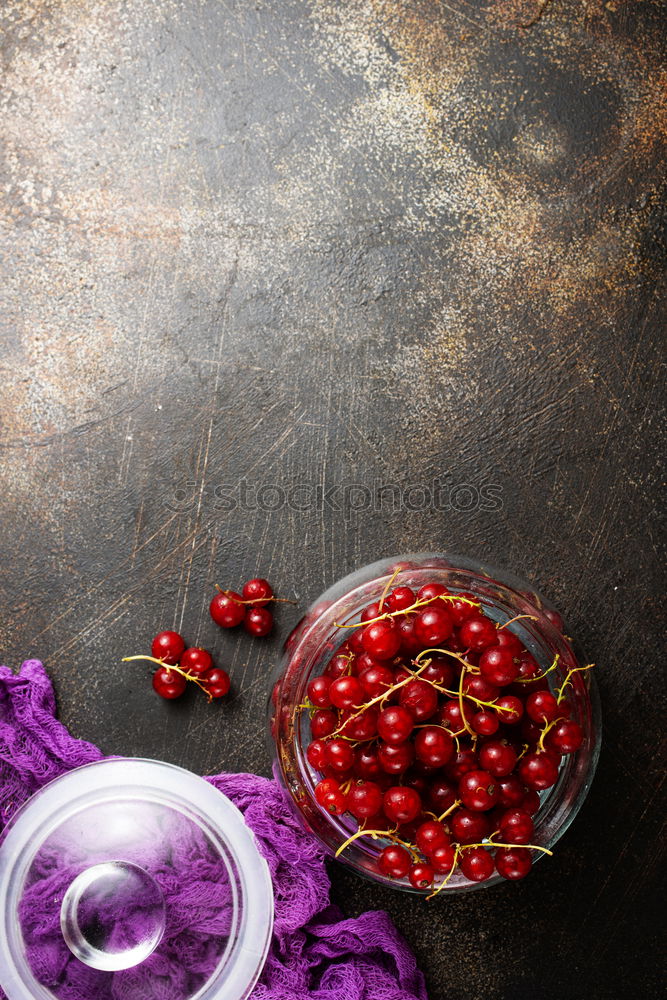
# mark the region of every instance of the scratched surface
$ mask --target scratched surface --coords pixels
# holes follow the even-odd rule
[[[386,906],[419,955],[433,1000],[520,1000],[659,996],[662,739],[658,674],[661,650],[661,342],[665,241],[662,185],[667,124],[664,11],[655,2],[553,2],[543,10],[527,1],[334,0],[4,0],[0,10],[2,158],[0,163],[2,434],[0,653],[14,667],[26,654],[43,658],[54,677],[63,721],[106,751],[160,757],[208,774],[223,769],[269,772],[263,705],[280,642],[217,632],[206,614],[215,581],[231,587],[259,571],[302,607],[342,574],[383,554],[432,548],[469,553],[523,573],[551,595],[599,669],[606,734],[599,774],[583,812],[556,851],[526,882],[428,906],[333,871],[334,895],[347,912]],[[119,664],[121,655],[145,651],[155,630],[173,625],[212,650],[233,676],[234,695],[225,706],[207,706],[197,693],[172,706],[157,701],[143,667]],[[359,488],[391,484],[402,491],[403,510],[371,503]],[[299,610],[283,604],[277,631],[284,636]],[[312,490],[288,501],[283,491],[297,482]],[[440,477],[437,502],[422,497]]]

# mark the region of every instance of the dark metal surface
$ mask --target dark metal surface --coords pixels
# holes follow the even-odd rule
[[[280,638],[257,641],[216,630],[206,613],[214,582],[233,586],[259,571],[302,607],[342,573],[382,555],[423,548],[466,552],[530,576],[556,602],[600,671],[606,744],[588,804],[557,850],[526,882],[426,906],[332,870],[335,897],[347,912],[386,906],[417,952],[434,1000],[657,997],[661,979],[659,937],[662,703],[657,665],[661,655],[660,442],[664,139],[667,131],[664,12],[653,2],[552,2],[530,28],[540,6],[524,2],[217,0],[10,0],[2,5],[2,304],[2,657],[15,667],[27,655],[43,658],[55,680],[63,722],[110,753],[152,755],[208,773],[223,769],[269,771],[263,705]],[[119,658],[146,650],[154,631],[173,625],[212,650],[233,675],[234,697],[211,707],[196,693],[171,706],[152,696],[149,671]],[[277,617],[283,637],[299,612],[285,604]],[[366,493],[391,484],[400,504]],[[308,484],[311,494],[286,495],[294,483]]]

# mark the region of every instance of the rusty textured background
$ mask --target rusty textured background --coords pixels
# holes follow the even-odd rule
[[[270,767],[263,726],[267,678],[281,644],[217,632],[206,612],[214,581],[233,586],[259,570],[302,607],[340,574],[386,553],[439,548],[477,555],[531,577],[559,604],[599,670],[605,715],[605,746],[597,780],[583,812],[556,852],[525,882],[426,907],[333,870],[334,895],[349,913],[374,905],[388,908],[418,953],[434,1000],[517,1000],[659,996],[663,700],[658,679],[663,636],[660,507],[665,217],[662,209],[667,108],[664,8],[649,0],[554,0],[543,9],[528,0],[345,0],[4,0],[0,8],[1,97],[2,492],[0,496],[3,660],[16,666],[26,654],[43,658],[55,679],[64,723],[108,752],[158,756],[203,772]],[[351,510],[316,501],[305,510],[223,510],[216,488],[246,480],[250,488],[304,482],[328,489],[359,483],[430,484],[437,475],[450,486],[497,487],[501,502],[468,510],[465,490],[450,509]],[[196,694],[173,706],[157,701],[144,668],[119,664],[121,655],[145,650],[156,629],[175,625],[214,650],[233,675],[235,694],[228,705],[208,707]],[[285,604],[279,616],[283,636],[299,612]]]

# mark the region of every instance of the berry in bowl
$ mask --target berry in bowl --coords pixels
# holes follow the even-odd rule
[[[275,768],[302,820],[330,853],[365,877],[428,895],[465,890],[526,876],[537,858],[548,855],[579,809],[591,783],[600,747],[600,704],[590,668],[564,633],[561,616],[527,582],[454,555],[421,554],[377,562],[339,581],[309,610],[287,641],[271,701],[271,727],[276,749]]]

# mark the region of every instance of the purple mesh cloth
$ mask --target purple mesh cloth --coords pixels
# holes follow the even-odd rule
[[[424,983],[413,956],[384,911],[370,911],[355,919],[345,919],[339,909],[329,903],[329,882],[318,843],[303,831],[277,783],[249,774],[221,775],[208,779],[242,811],[271,870],[275,896],[275,924],[269,956],[251,1000],[428,1000]],[[40,661],[26,660],[17,676],[6,667],[0,667],[0,834],[15,811],[43,785],[72,768],[101,759],[103,755],[94,745],[73,738],[55,718],[56,705],[52,686]],[[182,952],[170,961],[168,950],[147,960],[164,963],[145,979],[141,967],[109,978],[107,987],[94,977],[101,975],[60,952],[59,927],[51,927],[40,907],[38,885],[23,918],[41,942],[38,959],[40,979],[53,981],[62,1000],[179,1000],[190,987],[182,966],[200,963],[200,972],[205,970],[206,959],[198,935],[178,935],[179,948],[187,950],[187,963]],[[201,859],[188,854],[167,893],[167,902],[176,912],[183,901],[184,888],[197,882]],[[156,971],[161,972],[160,991],[156,992]]]

